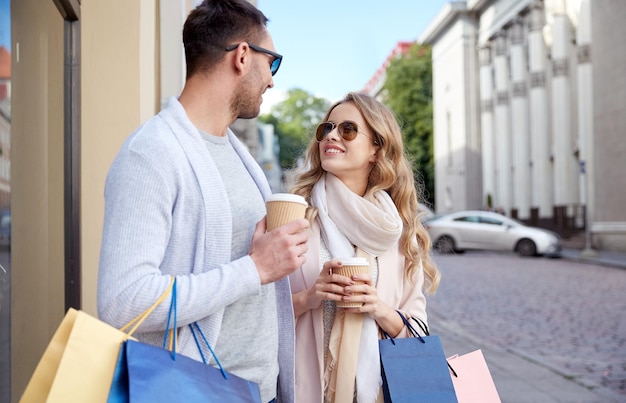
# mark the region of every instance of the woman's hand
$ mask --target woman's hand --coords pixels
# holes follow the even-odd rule
[[[324,263],[323,268],[313,287],[295,294],[292,297],[294,308],[294,313],[296,317],[309,310],[319,308],[323,300],[340,301],[346,296],[345,287],[350,286],[355,284],[353,280],[347,277],[336,274],[333,274],[333,270],[342,266],[341,261],[334,259]]]
[[[387,305],[378,298],[377,290],[372,284],[372,280],[369,274],[360,273],[352,275],[353,285],[346,286],[343,290],[345,296],[341,299],[346,302],[360,302],[364,304],[360,307],[350,308],[342,308],[352,312],[366,313],[375,321],[380,315],[380,309]]]
[[[343,301],[350,302],[362,302],[363,306],[352,308],[343,308],[351,312],[355,312],[368,314],[383,330],[393,337],[397,336],[403,328],[404,324],[397,312],[378,297],[377,290],[372,284],[372,280],[369,274],[356,274],[351,277],[355,285],[344,286],[344,294]],[[362,282],[362,284],[357,284],[357,282]]]

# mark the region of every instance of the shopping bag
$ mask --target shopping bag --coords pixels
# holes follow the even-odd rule
[[[452,380],[459,403],[473,403],[477,402],[486,403],[501,403],[497,390],[484,357],[480,349],[463,355],[455,355],[448,358],[448,363],[454,368],[455,374],[452,375]]]
[[[21,403],[39,402],[88,402],[93,403],[106,402],[120,349],[124,340],[131,338],[132,332],[127,333],[103,322],[82,311],[70,308],[53,336],[39,362],[20,400]],[[166,292],[148,309],[130,323],[138,326],[169,293],[173,284],[173,279]]]
[[[402,403],[417,402],[440,403],[456,403],[457,400],[448,365],[445,357],[440,339],[437,335],[431,335],[421,336],[406,319],[402,314],[398,312],[402,318],[405,324],[414,337],[404,338],[392,338],[386,333],[386,338],[379,340],[379,344],[383,385],[383,395],[385,403]]]
[[[121,403],[125,402],[142,403],[175,402],[223,402],[236,403],[261,402],[260,392],[257,384],[225,371],[197,323],[193,323],[189,325],[203,362],[197,361],[176,352],[176,287],[174,286],[166,331],[162,348],[133,340],[125,341],[119,356],[107,403]],[[200,349],[200,337],[213,356],[220,369],[208,365],[201,348]]]

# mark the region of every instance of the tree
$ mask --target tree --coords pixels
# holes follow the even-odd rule
[[[287,98],[282,102],[272,107],[269,114],[259,116],[260,121],[274,125],[280,148],[279,155],[279,162],[284,169],[289,169],[295,166],[295,161],[302,155],[313,136],[316,127],[321,121],[330,105],[329,101],[323,98],[316,97],[302,89],[295,88],[288,91]]]
[[[386,79],[383,88],[383,100],[395,113],[403,130],[403,136],[407,153],[412,160],[414,171],[417,178],[422,180],[426,191],[424,196],[432,205],[434,201],[434,164],[433,141],[432,74],[431,50],[429,46],[416,43],[410,47],[408,52],[398,58],[392,59],[386,71]]]

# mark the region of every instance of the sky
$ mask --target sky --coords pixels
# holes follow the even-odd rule
[[[348,91],[360,91],[381,66],[399,41],[416,41],[448,0],[315,0],[311,1],[257,0],[257,6],[269,19],[268,28],[272,36],[277,52],[284,56],[280,69],[274,78],[275,87],[264,94],[263,113],[267,112],[272,105],[282,100],[289,89],[298,88],[333,102],[344,96]],[[0,0],[0,44],[11,50],[9,0]]]
[[[288,89],[299,88],[332,102],[342,98],[347,92],[362,90],[400,41],[416,41],[448,0],[324,0],[289,2],[282,0],[257,0],[257,7],[269,18],[268,29],[272,36],[277,52],[284,56],[280,69],[274,77],[274,87],[264,94],[263,112],[267,112],[271,105],[281,100]]]

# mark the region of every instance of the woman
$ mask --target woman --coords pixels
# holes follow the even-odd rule
[[[418,198],[411,166],[404,153],[401,130],[392,112],[373,98],[364,94],[351,93],[330,108],[306,153],[305,170],[297,176],[292,192],[304,196],[311,206],[307,214],[312,224],[305,264],[290,276],[296,324],[296,402],[369,402],[382,401],[380,366],[378,348],[379,328],[393,337],[409,337],[398,311],[407,317],[415,317],[427,322],[424,291],[431,294],[438,286],[440,274],[429,256],[430,240],[418,217]],[[370,275],[355,275],[350,278],[333,273],[333,269],[341,266],[340,257],[366,257],[370,262]],[[359,308],[336,308],[336,301],[363,302]]]

